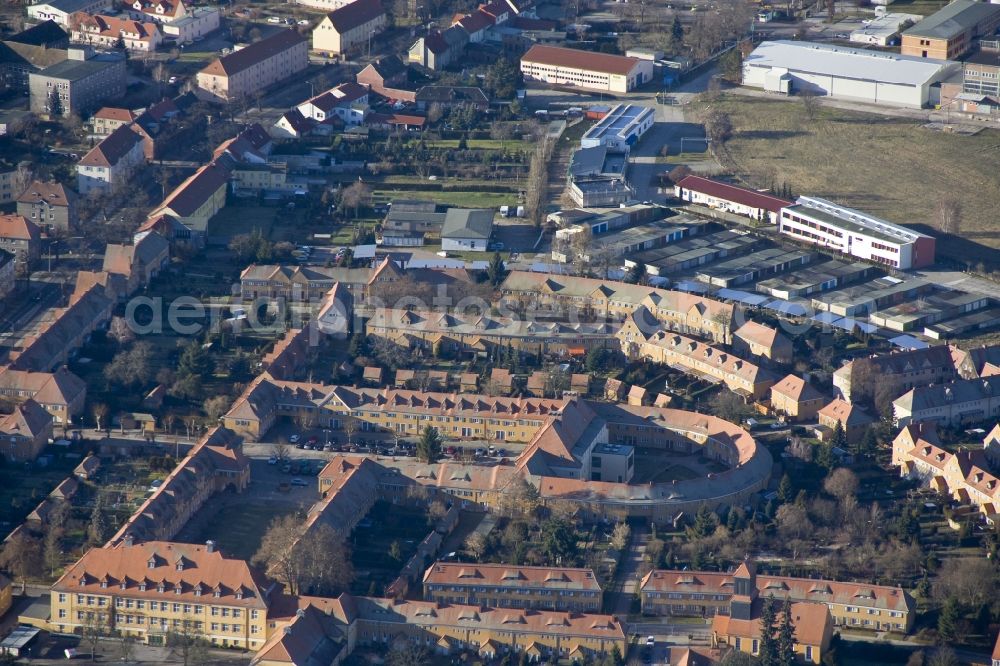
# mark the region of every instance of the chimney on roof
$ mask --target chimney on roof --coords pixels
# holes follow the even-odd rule
[[[211,553],[215,553],[216,544],[214,540],[207,540],[205,543],[206,548],[206,552]]]

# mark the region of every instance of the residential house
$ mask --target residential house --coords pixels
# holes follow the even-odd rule
[[[754,578],[758,593],[762,597],[773,596],[779,603],[788,598],[794,602],[816,602],[826,604],[835,626],[907,633],[912,629],[916,616],[916,605],[914,599],[900,587],[853,582],[756,574]],[[734,573],[684,570],[653,570],[642,579],[639,589],[643,615],[705,617],[728,613],[734,590]]]
[[[0,82],[2,89],[28,93],[29,89],[29,75],[66,60],[68,56],[69,35],[52,20],[47,20],[23,31],[0,40]]]
[[[8,366],[0,366],[0,398],[18,404],[30,399],[42,406],[52,415],[55,423],[66,426],[70,424],[73,418],[83,413],[86,396],[86,384],[78,377],[63,367],[53,372],[40,372],[21,370]]]
[[[126,521],[105,547],[132,541],[170,540],[202,507],[212,496],[223,491],[242,492],[249,483],[250,468],[249,459],[242,453],[242,440],[232,431],[215,426],[199,439],[197,443],[169,474],[160,486]]]
[[[78,189],[82,195],[89,195],[92,191],[109,192],[117,192],[145,162],[142,137],[129,126],[121,126],[104,139],[79,160],[77,165]]]
[[[38,259],[41,248],[41,231],[38,225],[21,215],[0,215],[0,250],[6,250],[14,255],[17,263],[30,267]]]
[[[42,229],[67,233],[77,225],[77,195],[73,190],[57,182],[45,182],[36,180],[31,183],[17,199],[17,213],[35,223]]]
[[[912,388],[954,380],[960,377],[956,361],[965,358],[956,353],[956,349],[945,344],[921,349],[908,350],[875,355],[862,359],[857,359],[838,368],[833,375],[833,384],[835,393],[850,403],[853,391],[861,384],[870,391],[872,382],[878,381],[879,390],[895,397]],[[855,374],[855,368],[860,368],[861,372]]]
[[[510,395],[514,390],[514,378],[509,370],[501,368],[492,368],[488,386],[488,391],[493,394],[500,395]]]
[[[267,37],[219,58],[197,73],[197,84],[200,89],[221,100],[228,101],[248,98],[260,92],[305,70],[308,65],[308,43],[296,30],[282,30],[275,32]]]
[[[732,345],[735,352],[741,355],[753,357],[763,357],[777,363],[791,363],[793,356],[793,348],[791,340],[773,327],[751,321],[747,322],[734,332]]]
[[[475,564],[437,561],[426,570],[423,579],[423,600],[446,604],[458,604],[496,608],[526,608],[534,610],[558,610],[576,612],[599,612],[602,604],[602,589],[592,569],[553,567],[512,566],[504,564]]]
[[[0,250],[0,299],[5,298],[13,289],[15,285],[16,272],[15,268],[16,262],[16,257],[11,253],[5,250]]]
[[[79,482],[72,476],[66,478],[62,481],[50,492],[49,497],[58,501],[70,501],[77,493],[79,489]],[[46,417],[48,414],[42,410]]]
[[[153,232],[145,235],[139,240],[131,244],[107,244],[104,257],[103,270],[110,273],[122,275],[125,279],[125,295],[129,295],[140,289],[145,288],[158,273],[170,263],[169,242],[158,233]]]
[[[114,301],[105,295],[104,289],[96,285],[85,292],[73,295],[68,306],[51,310],[51,317],[41,322],[35,329],[16,344],[9,354],[12,369],[38,372],[52,372],[66,363],[75,352],[86,343],[92,333],[110,320]]]
[[[460,60],[469,41],[469,34],[459,25],[454,25],[443,31],[435,30],[423,37],[418,38],[408,50],[408,60],[432,70],[439,71]]]
[[[385,98],[406,102],[416,102],[416,89],[411,87],[409,80],[409,69],[398,56],[392,55],[380,58],[362,68],[356,76],[356,82],[361,85],[367,86],[371,91]]]
[[[80,13],[92,14],[101,12],[111,8],[113,4],[110,0],[48,0],[50,1],[36,4],[32,4],[27,7],[27,17],[40,22],[51,21],[65,28],[70,27],[72,15]]]
[[[370,51],[371,39],[386,28],[386,15],[380,0],[355,0],[327,14],[312,31],[312,44],[313,50],[333,55],[338,55],[352,52],[367,43]]]
[[[67,49],[67,59],[38,71],[29,73],[28,80],[31,112],[60,115],[83,114],[100,107],[105,100],[121,98],[125,93],[126,83],[125,57],[120,53],[106,52],[93,55],[88,47]]]
[[[491,209],[467,209],[449,208],[445,216],[441,232],[442,251],[488,251],[492,236],[495,211]]]
[[[581,357],[595,347],[602,348],[617,345],[615,334],[618,328],[616,324],[577,322],[526,321],[521,318],[444,312],[433,310],[379,307],[365,321],[365,335],[386,339],[406,349],[419,349],[426,353],[438,353],[453,357],[483,353],[492,354],[508,348],[539,357],[551,354]]]
[[[495,22],[494,17],[482,10],[477,10],[473,12],[455,19],[452,25],[458,25],[468,36],[469,43],[475,44],[485,41],[488,30],[494,26]]]
[[[643,358],[677,368],[683,368],[694,375],[712,377],[722,382],[731,390],[748,400],[761,400],[778,379],[771,372],[760,366],[714,346],[678,334],[660,330],[647,336],[632,340],[624,325],[619,334],[623,352],[630,358]]]
[[[770,391],[772,411],[790,421],[811,421],[817,418],[818,412],[827,404],[828,399],[806,379],[793,374],[789,374],[770,387]]]
[[[166,98],[144,110],[136,119],[130,127],[143,138],[143,150],[145,158],[150,161],[160,156],[164,145],[177,138],[176,132],[170,131],[172,123],[182,114],[173,99]]]
[[[345,82],[298,105],[296,109],[306,118],[323,124],[334,119],[340,119],[344,125],[350,126],[361,125],[364,121],[368,108],[369,88],[353,82]]]
[[[72,37],[73,42],[107,48],[117,47],[120,39],[127,50],[136,53],[150,53],[156,50],[163,41],[163,36],[156,23],[137,21],[133,19],[99,15],[84,15],[73,28]]]
[[[220,12],[218,8],[206,6],[189,7],[181,0],[135,0],[131,5],[128,13],[134,18],[153,22],[159,25],[165,37],[173,39],[178,44],[188,44],[218,29],[220,24]]]
[[[848,444],[854,444],[861,441],[869,427],[875,422],[874,418],[858,406],[847,402],[839,398],[835,398],[820,410],[817,415],[819,424],[818,433],[821,439],[826,439],[831,436],[839,422],[843,430]]]
[[[225,206],[229,172],[223,167],[213,162],[201,167],[192,175],[175,188],[159,206],[153,210],[140,231],[148,231],[161,226],[173,227],[172,219],[185,227],[188,241],[197,246],[203,245],[208,222]],[[177,238],[177,233],[168,231],[168,239],[172,235]]]
[[[1000,374],[976,379],[960,380],[944,384],[915,387],[892,402],[894,419],[898,427],[925,421],[934,421],[943,426],[955,427],[994,422],[1000,419]]]
[[[477,87],[428,85],[420,88],[416,94],[416,104],[418,109],[422,111],[426,110],[432,105],[437,105],[443,109],[468,106],[480,111],[486,111],[489,107],[489,99],[482,89]]]
[[[753,656],[759,656],[762,636],[761,617],[764,603],[774,603],[779,626],[784,610],[770,596],[761,597],[753,567],[743,563],[733,574],[733,590],[728,614],[718,614],[714,616],[712,626],[712,647],[726,646]],[[833,624],[828,607],[822,603],[805,601],[791,603],[789,609],[793,631],[793,649],[797,658],[809,664],[821,664],[823,655],[829,650]]]
[[[382,386],[384,379],[384,369],[377,366],[367,366],[363,368],[362,379],[365,384],[371,386]]]
[[[509,306],[533,308],[548,311],[576,311],[623,322],[622,333],[624,341],[637,341],[640,333],[645,337],[661,328],[678,331],[686,335],[699,335],[727,345],[731,340],[731,324],[735,306],[705,296],[616,281],[523,271],[511,271],[499,288],[503,303]]]
[[[619,402],[623,401],[627,392],[626,387],[628,386],[620,380],[612,378],[606,379],[604,394],[606,399],[613,402]]]
[[[1000,506],[1000,478],[994,473],[990,457],[982,451],[961,449],[953,453],[943,448],[933,424],[924,423],[906,425],[892,442],[892,463],[900,468],[900,476],[919,481],[959,502],[973,504],[988,521],[994,522]],[[988,435],[984,443],[989,444],[990,440]]]
[[[0,452],[7,463],[33,462],[41,453],[52,437],[53,429],[53,417],[47,410],[29,397],[23,402],[16,404],[10,414],[0,414]]]
[[[251,265],[241,273],[241,297],[246,300],[261,298],[295,301],[324,301],[336,284],[346,289],[355,303],[362,303],[379,288],[398,282],[404,273],[392,259],[386,257],[376,268],[358,268],[269,265]],[[429,277],[438,276],[436,272]]]
[[[101,461],[98,456],[91,454],[86,456],[74,470],[74,476],[79,479],[87,481],[94,480],[101,466]]]
[[[96,135],[101,136],[107,136],[111,134],[119,128],[125,125],[130,125],[138,117],[135,113],[128,109],[111,107],[103,107],[91,117],[92,132]]]

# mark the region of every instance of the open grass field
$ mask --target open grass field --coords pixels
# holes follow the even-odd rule
[[[998,225],[995,193],[1000,191],[1000,132],[987,129],[974,136],[960,136],[926,129],[915,121],[822,107],[814,119],[809,119],[802,103],[797,100],[767,100],[729,95],[710,102],[698,103],[701,110],[709,106],[729,113],[735,132],[726,145],[738,175],[753,186],[764,186],[768,181],[789,183],[795,193],[824,197],[898,223],[914,226],[917,230],[933,233],[935,203],[944,196],[958,198],[964,209],[961,238],[939,238],[938,255],[974,265],[978,262],[999,263],[1000,229]]]
[[[201,526],[197,533],[190,541],[194,543],[203,543],[209,539],[215,540],[221,550],[229,556],[242,559],[250,559],[257,552],[263,536],[272,520],[295,512],[295,507],[286,504],[248,501],[229,502]]]

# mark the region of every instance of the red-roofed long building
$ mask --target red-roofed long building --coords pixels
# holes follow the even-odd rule
[[[768,223],[777,224],[781,209],[793,203],[775,196],[700,176],[688,175],[675,184],[675,196],[681,200]]]
[[[308,42],[294,30],[279,30],[273,34],[214,61],[197,73],[197,84],[200,89],[221,100],[230,101],[251,96],[306,69],[308,65]]]
[[[521,71],[525,79],[538,81],[555,86],[564,86],[611,93],[627,93],[653,79],[653,61],[638,58],[536,44],[521,59]]]

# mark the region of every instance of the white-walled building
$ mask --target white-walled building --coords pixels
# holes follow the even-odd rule
[[[490,209],[467,209],[449,208],[445,216],[441,232],[442,251],[487,251],[493,230],[494,210]]]
[[[652,80],[654,63],[649,60],[567,48],[534,44],[521,59],[521,70],[524,78],[558,86],[568,86],[589,90],[616,93],[626,93]]]
[[[196,74],[198,87],[222,100],[229,101],[249,97],[308,68],[308,43],[296,30],[278,30],[265,38],[241,48],[212,62]]]
[[[296,108],[304,118],[311,119],[321,123],[326,122],[334,118],[340,118],[347,126],[354,126],[363,124],[368,108],[368,88],[353,82],[345,82],[300,104]]]
[[[900,13],[888,13],[871,20],[860,28],[851,32],[850,41],[854,43],[888,46],[894,43],[899,43],[896,39],[904,28],[914,24],[924,18],[920,15]]]
[[[627,151],[640,140],[643,135],[651,128],[655,120],[655,110],[649,107],[627,104],[619,104],[613,108],[587,131],[581,139],[581,148],[592,148],[600,146],[604,146],[614,150]]]
[[[373,37],[384,30],[386,26],[386,15],[380,0],[356,0],[351,3],[335,10],[326,15],[314,29],[312,33],[312,45],[314,50],[330,54],[341,54],[366,43]]]
[[[103,12],[111,8],[114,3],[110,0],[51,0],[47,2],[30,5],[27,9],[28,18],[40,22],[51,20],[66,28],[70,27],[70,17],[75,13],[95,14]]]
[[[767,41],[762,43],[744,60],[742,81],[744,85],[782,94],[800,93],[806,91],[833,98],[911,108],[922,108],[936,103],[941,99],[938,84],[960,70],[960,63],[809,42],[787,41]]]
[[[777,224],[781,209],[793,203],[764,192],[759,192],[703,177],[689,174],[674,185],[675,197],[681,200],[757,220]]]
[[[124,185],[128,179],[145,160],[142,137],[127,125],[123,125],[113,132],[81,158],[77,166],[78,182],[78,190],[81,195],[86,195],[95,190],[114,192]]]
[[[779,221],[779,231],[800,241],[838,250],[843,253],[903,270],[925,267],[933,264],[935,259],[935,238],[820,198],[800,196],[795,204],[782,209]]]

